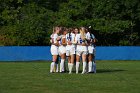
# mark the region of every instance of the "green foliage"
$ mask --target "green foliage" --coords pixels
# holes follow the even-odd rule
[[[10,40],[12,41],[6,43],[2,42],[0,44],[3,45],[49,45],[49,41],[50,35],[52,31],[53,26],[58,26],[74,27],[87,26],[91,25],[94,32],[93,32],[99,41],[97,44],[100,45],[139,45],[140,37],[139,38],[140,32],[139,33],[140,26],[139,28],[140,22],[140,1],[138,0],[131,2],[131,0],[120,0],[122,1],[114,0],[0,0],[0,35],[5,37],[9,39],[6,40]]]

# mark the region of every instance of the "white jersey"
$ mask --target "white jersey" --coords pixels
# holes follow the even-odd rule
[[[88,53],[96,55],[95,54],[95,48],[93,43],[89,43],[91,44],[88,46]],[[92,40],[95,39],[95,36],[92,34],[88,32],[86,35],[86,37],[88,40]]]
[[[76,37],[77,47],[76,51],[87,51],[87,46],[82,46],[81,44],[84,42],[86,42],[81,39],[81,34],[77,34]],[[85,36],[86,38],[86,33]]]
[[[70,33],[66,34],[66,40],[67,42],[70,41],[73,43],[75,41],[75,37],[76,37],[74,33]]]
[[[92,42],[94,38],[95,40],[95,36],[92,34],[88,32],[86,35],[86,37],[88,40],[92,40]],[[92,43],[89,44],[92,46],[94,46],[94,44]]]
[[[72,48],[70,47],[75,47],[74,43],[75,41],[76,36],[75,35],[74,33],[70,33],[66,34],[66,42],[69,42],[69,40],[72,44],[73,45],[68,45],[68,43],[67,44],[66,49],[69,50]]]
[[[52,44],[51,47],[51,54],[54,55],[58,55],[58,46]],[[58,34],[52,34],[51,37],[51,42],[53,43],[57,43]]]
[[[51,37],[51,41],[54,43],[57,43],[57,38],[59,37],[58,34],[53,34],[49,37]]]
[[[76,36],[75,35],[74,33],[70,33],[66,34],[66,39],[67,43],[66,50],[66,55],[68,56],[74,54],[75,54],[75,47],[76,47],[74,43],[75,41]],[[68,45],[68,42],[71,42],[72,44],[73,45]]]
[[[95,39],[95,36],[92,34],[88,32],[87,31],[86,37],[88,40],[93,39]]]

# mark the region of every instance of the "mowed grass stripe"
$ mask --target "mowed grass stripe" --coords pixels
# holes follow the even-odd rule
[[[61,73],[56,73],[50,74],[49,72],[50,62],[38,61],[40,62],[0,62],[0,93],[140,93],[140,83],[139,85],[140,79],[140,62],[138,61],[97,61],[97,73],[95,74],[87,74],[81,75],[80,73],[76,75],[74,71],[73,74],[69,75],[68,73],[60,74]],[[81,69],[82,71],[82,67],[81,65]]]

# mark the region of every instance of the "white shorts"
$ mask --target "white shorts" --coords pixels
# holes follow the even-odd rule
[[[66,56],[69,56],[75,54],[75,46],[73,45],[70,46],[69,44],[67,47],[66,45]]]
[[[61,45],[60,47],[59,45],[58,53],[59,51],[59,55],[65,54],[66,52],[66,47]]]
[[[88,51],[76,51],[76,55],[81,56],[82,54],[87,55],[88,55]]]
[[[81,56],[82,54],[87,55],[88,54],[88,50],[87,46],[85,46],[77,45],[76,54],[77,55]]]
[[[51,54],[54,55],[58,55],[58,47],[54,45],[51,45]]]
[[[94,52],[95,49],[94,46],[88,46],[88,53],[90,54],[94,54],[95,50]]]

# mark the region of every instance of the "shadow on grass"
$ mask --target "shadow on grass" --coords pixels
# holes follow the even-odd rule
[[[106,73],[119,72],[125,71],[127,70],[117,69],[97,69],[97,73]]]

